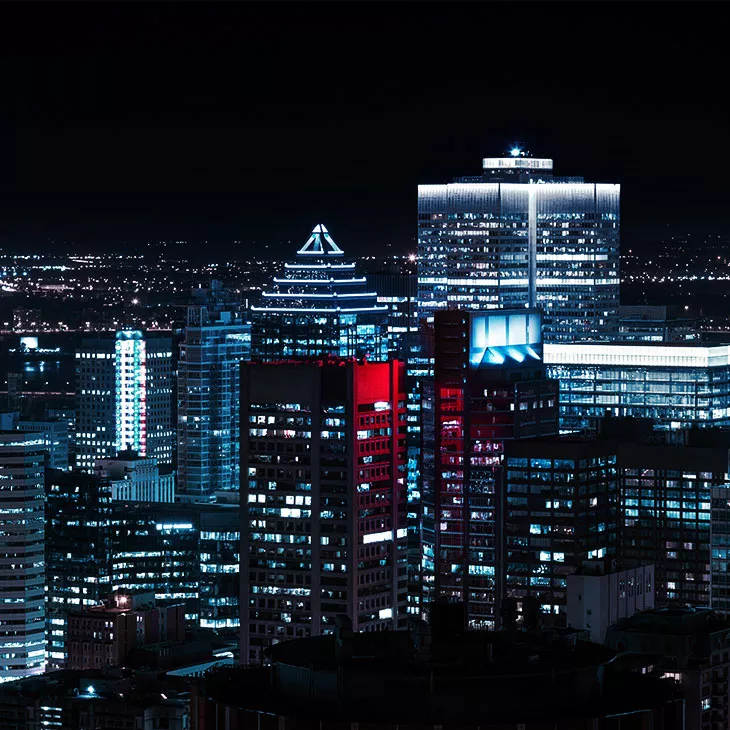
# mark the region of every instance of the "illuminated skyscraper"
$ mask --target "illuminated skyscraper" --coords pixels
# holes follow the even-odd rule
[[[220,282],[213,281],[209,289],[194,289],[192,302],[188,307],[184,339],[180,346],[178,372],[178,496],[187,501],[211,501],[232,492],[236,499],[239,488],[239,363],[250,356],[251,340],[250,325],[243,323],[240,308],[223,289]]]
[[[557,434],[557,382],[545,378],[539,311],[522,309],[493,312],[443,311],[435,316],[435,378],[425,379],[422,399],[423,413],[422,492],[423,496],[423,542],[422,565],[423,599],[427,604],[438,598],[464,603],[471,628],[496,628],[498,624],[500,551],[502,516],[501,473],[505,441]]]
[[[45,616],[44,593],[45,573],[44,552],[44,463],[46,456],[44,434],[38,434],[1,431],[0,436],[0,596],[0,683],[44,672],[45,663]]]
[[[90,472],[98,459],[114,458],[119,452],[133,451],[142,456],[155,457],[160,465],[172,464],[174,433],[172,425],[172,343],[170,338],[145,336],[141,331],[118,331],[115,337],[103,337],[84,339],[77,353],[77,429],[78,467]]]
[[[242,435],[241,546],[241,662],[261,660],[263,648],[291,638],[333,633],[338,615],[349,615],[355,630],[376,631],[405,627],[407,594],[406,539],[406,402],[402,362],[372,363],[338,360],[321,362],[243,364],[241,387],[241,416],[248,433]]]
[[[453,308],[481,310],[504,307],[538,307],[543,310],[545,341],[568,341],[603,338],[616,331],[619,295],[619,184],[585,183],[582,178],[558,178],[552,176],[553,160],[529,158],[515,148],[511,157],[483,159],[483,175],[461,178],[451,184],[419,185],[418,220],[419,233],[418,248],[419,301],[422,315],[430,318],[441,309]]]
[[[343,250],[336,244],[324,226],[319,224],[313,230],[308,240],[298,251],[295,262],[285,264],[282,275],[274,278],[272,290],[263,292],[261,303],[251,307],[252,321],[252,354],[254,359],[265,360],[295,357],[318,357],[322,356],[361,357],[378,360],[387,360],[388,344],[386,320],[389,308],[387,304],[378,304],[377,293],[368,290],[366,277],[356,275],[355,263],[346,261]]]

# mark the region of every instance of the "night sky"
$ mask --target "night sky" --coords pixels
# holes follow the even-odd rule
[[[118,250],[123,240],[207,239],[215,255],[245,256],[268,244],[272,253],[289,253],[317,222],[324,222],[346,252],[406,252],[414,248],[417,183],[448,182],[457,175],[478,174],[482,156],[500,154],[519,140],[535,155],[555,158],[556,174],[583,175],[590,181],[622,182],[623,245],[649,246],[670,231],[729,234],[728,59],[730,40],[726,3],[466,3],[272,3],[261,4],[17,3],[0,5],[0,245],[13,250],[60,250]]]

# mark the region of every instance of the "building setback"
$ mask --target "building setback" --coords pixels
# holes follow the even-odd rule
[[[371,363],[346,360],[242,364],[241,387],[242,446],[241,641],[242,662],[261,660],[263,650],[281,640],[333,632],[337,615],[348,614],[357,630],[370,631],[402,627],[406,619],[406,402],[402,362]]]

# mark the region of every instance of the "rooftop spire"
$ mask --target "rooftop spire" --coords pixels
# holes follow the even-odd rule
[[[326,228],[323,224],[319,224],[314,227],[308,240],[297,253],[303,255],[313,255],[317,256],[330,255],[344,255],[343,250],[333,241]],[[329,250],[326,249],[325,243],[329,246]]]

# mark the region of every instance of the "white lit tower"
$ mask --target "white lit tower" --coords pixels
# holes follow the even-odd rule
[[[419,304],[423,316],[431,320],[435,311],[456,308],[481,310],[506,307],[540,307],[544,314],[544,335],[546,342],[606,339],[616,330],[619,298],[619,184],[587,183],[581,178],[553,178],[553,160],[528,157],[520,148],[511,149],[510,156],[484,159],[482,175],[457,179],[454,183],[418,186],[418,258]]]
[[[76,354],[77,386],[77,426],[76,439],[78,451],[77,462],[79,468],[92,472],[96,460],[114,458],[121,452],[132,451],[141,456],[154,457],[160,465],[171,465],[173,455],[174,433],[172,422],[172,343],[170,338],[145,336],[142,332],[134,330],[122,330],[115,335],[84,339]]]

